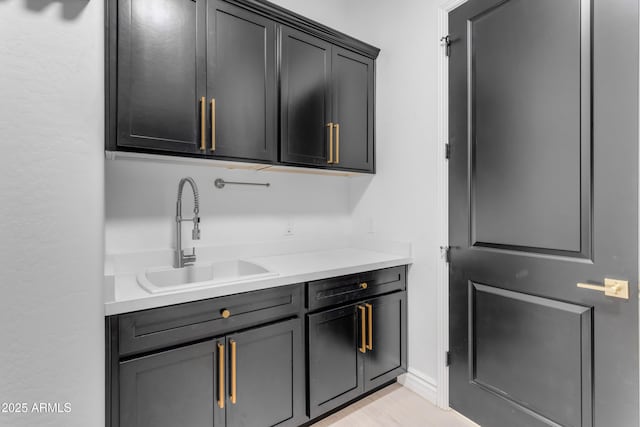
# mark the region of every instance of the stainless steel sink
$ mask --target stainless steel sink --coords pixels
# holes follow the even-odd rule
[[[140,286],[151,293],[163,293],[195,288],[200,288],[223,285],[236,282],[277,276],[278,274],[254,263],[242,260],[234,260],[220,262],[195,264],[180,268],[166,267],[150,268],[138,275],[137,280]]]

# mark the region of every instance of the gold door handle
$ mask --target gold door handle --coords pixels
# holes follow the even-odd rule
[[[362,353],[366,353],[366,316],[365,307],[361,306],[358,306],[358,310],[360,311],[361,333],[361,345],[358,350]]]
[[[340,125],[336,123],[334,126],[335,126],[336,134],[336,156],[335,163],[338,164],[340,163],[339,157],[340,159]]]
[[[216,149],[216,102],[215,98],[212,98],[211,101],[211,151],[215,151]]]
[[[218,367],[219,372],[218,391],[218,400],[217,402],[220,409],[224,408],[225,394],[225,367],[224,363],[225,355],[225,348],[224,344],[219,343],[217,344],[218,350],[218,358],[219,362]]]
[[[577,287],[581,288],[594,290],[603,292],[607,296],[625,299],[629,299],[629,290],[628,281],[618,280],[605,278],[604,282],[604,286],[600,286],[591,284],[583,283],[577,283]]]
[[[237,369],[236,362],[237,364],[236,357],[236,343],[234,340],[230,340],[231,354],[231,382],[230,389],[231,387],[230,395],[230,399],[232,404],[236,404],[237,400]]]
[[[206,110],[206,102],[205,97],[201,97],[200,103],[201,111],[201,145],[200,149],[204,151],[206,150],[205,131],[205,124],[206,118],[205,120]]]
[[[328,164],[332,164],[334,162],[333,157],[333,123],[331,122],[326,125],[329,129],[329,158],[327,162]]]
[[[373,332],[372,334],[373,326],[372,316],[373,314],[373,307],[371,304],[367,303],[365,305],[366,309],[367,307],[368,315],[368,332],[367,336],[368,338],[366,348],[368,350],[373,350]]]

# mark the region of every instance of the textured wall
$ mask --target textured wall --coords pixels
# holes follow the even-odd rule
[[[0,156],[0,291],[0,402],[27,402],[29,414],[0,414],[0,427],[41,426],[90,427],[104,425],[104,332],[101,277],[103,264],[103,2],[98,0],[1,0],[0,5]],[[66,413],[32,413],[33,403],[52,403],[46,411],[71,409]]]

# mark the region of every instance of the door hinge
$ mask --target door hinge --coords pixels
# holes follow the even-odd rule
[[[445,143],[445,159],[449,160],[451,155],[451,147],[450,143]]]
[[[448,367],[451,365],[451,353],[448,351],[447,350],[445,357],[445,366]]]
[[[445,56],[449,57],[450,56],[451,46],[451,40],[450,35],[446,35],[446,36],[441,37],[440,42],[442,44],[440,45],[445,47]]]
[[[441,246],[440,249],[441,249],[441,253],[446,263],[450,263],[450,253],[451,249],[450,246]]]

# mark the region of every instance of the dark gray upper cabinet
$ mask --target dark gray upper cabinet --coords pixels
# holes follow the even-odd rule
[[[119,0],[117,11],[117,147],[149,149],[179,153],[196,153],[201,132],[200,120],[201,108],[197,100],[206,95],[205,78],[205,34],[199,30],[205,23],[205,0]]]
[[[277,132],[276,59],[276,24],[269,19],[219,0],[207,0],[207,101],[210,112],[207,118],[209,138],[205,145],[207,153],[216,156],[268,161],[275,160]]]
[[[329,135],[332,130],[327,126],[331,121],[331,44],[296,30],[282,26],[281,35],[281,67],[280,71],[281,91],[280,113],[281,117],[281,160],[284,162],[304,165],[329,166]]]
[[[374,61],[380,50],[264,0],[107,0],[106,14],[107,32],[106,70],[106,149],[264,163],[296,165],[374,173]]]
[[[335,168],[373,172],[374,166],[374,60],[334,45],[332,55],[332,82],[334,135],[336,148]]]
[[[284,26],[281,32],[280,112],[281,116],[281,162],[337,169],[374,172],[374,63],[372,59]]]

